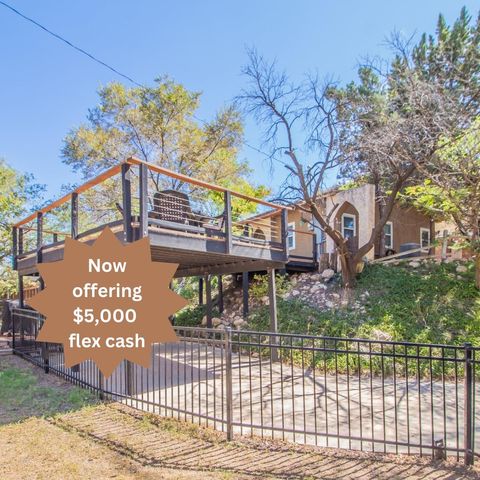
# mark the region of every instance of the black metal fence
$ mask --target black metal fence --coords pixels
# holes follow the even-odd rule
[[[36,335],[43,320],[35,311],[14,309],[13,318],[17,333],[13,340],[14,351],[48,371],[52,371],[105,397],[120,401],[138,409],[207,425],[226,432],[229,439],[235,434],[254,435],[313,445],[390,453],[431,455],[437,458],[452,456],[471,464],[480,452],[477,430],[480,426],[480,412],[476,413],[479,371],[479,349],[470,346],[437,345],[252,332],[182,327],[176,327],[179,343],[154,345],[149,369],[124,361],[108,379],[104,379],[93,362],[87,361],[73,368],[65,368],[62,345],[36,342]]]

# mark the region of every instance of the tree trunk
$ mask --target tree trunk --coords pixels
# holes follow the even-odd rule
[[[345,289],[354,289],[356,282],[356,262],[353,261],[353,256],[347,251],[345,245],[345,251],[339,253],[340,264],[341,266],[342,282]]]

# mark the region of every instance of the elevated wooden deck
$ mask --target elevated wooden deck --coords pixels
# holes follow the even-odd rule
[[[287,236],[287,208],[282,206],[234,192],[222,187],[204,182],[131,158],[81,186],[72,192],[15,224],[13,228],[13,251],[14,265],[20,276],[38,274],[37,264],[56,261],[63,259],[64,238],[68,236],[91,244],[105,227],[109,226],[123,243],[149,236],[153,260],[180,264],[176,277],[199,275],[220,274],[283,268],[288,259]],[[240,203],[251,211],[267,207],[278,211],[277,219],[261,220],[242,218],[238,213]]]

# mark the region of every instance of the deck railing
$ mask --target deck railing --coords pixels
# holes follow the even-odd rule
[[[66,237],[87,241],[98,236],[105,226],[110,226],[114,231],[123,232],[123,241],[130,242],[148,235],[148,231],[168,231],[176,234],[204,237],[224,243],[224,253],[230,254],[235,244],[246,244],[282,251],[287,256],[287,207],[252,197],[133,158],[113,167],[77,188],[73,191],[15,224],[12,231],[14,268],[18,268],[18,262],[27,257],[36,256],[37,263],[41,263],[43,254],[63,243]],[[281,214],[274,220],[262,220],[252,217],[263,209],[273,209]]]

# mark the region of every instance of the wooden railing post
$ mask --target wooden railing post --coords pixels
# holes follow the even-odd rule
[[[37,212],[37,264],[42,262],[42,258],[43,236],[43,216],[42,212]]]
[[[123,221],[124,233],[124,242],[132,242],[133,240],[132,218],[131,201],[131,165],[124,163],[121,168],[122,184]]]
[[[148,170],[147,165],[141,164],[139,167],[139,192],[140,208],[139,231],[139,238],[148,237]]]
[[[228,191],[224,191],[224,218],[225,240],[225,253],[230,254],[232,250],[232,218],[231,197],[231,193]]]
[[[282,209],[281,218],[281,242],[285,257],[285,261],[288,261],[289,254],[288,243],[288,210],[284,208]]]
[[[73,192],[71,196],[71,238],[75,240],[78,236],[78,194],[77,192]]]
[[[13,227],[12,230],[12,266],[13,270],[17,270],[17,265],[18,245],[18,231],[17,227]]]

